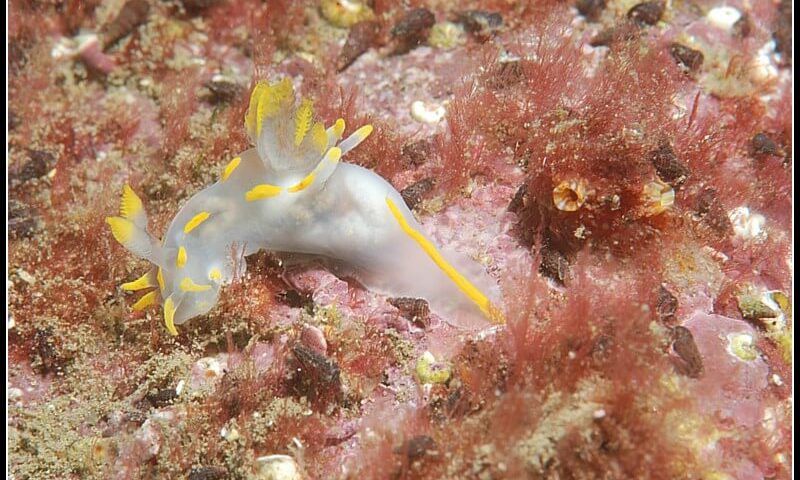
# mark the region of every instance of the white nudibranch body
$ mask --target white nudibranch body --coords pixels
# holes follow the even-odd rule
[[[147,217],[141,201],[129,186],[125,185],[119,216],[106,218],[114,236],[128,251],[153,263],[156,267],[135,281],[123,284],[122,289],[132,291],[154,288],[132,306],[138,311],[154,304],[162,304],[166,328],[176,336],[176,326],[207,312],[216,304],[221,287],[245,271],[242,257],[262,250],[320,255],[345,265],[350,273],[369,289],[386,295],[425,298],[433,310],[453,324],[464,325],[473,322],[476,316],[501,324],[504,318],[495,300],[499,293],[496,284],[477,263],[464,256],[444,254],[427,237],[397,191],[377,174],[361,167],[340,162],[341,157],[368,137],[373,127],[364,125],[342,141],[345,125],[341,118],[328,128],[313,120],[312,101],[303,99],[297,104],[292,83],[287,79],[274,83],[258,82],[252,93],[244,123],[255,147],[230,160],[216,183],[194,195],[176,215],[161,242],[147,231]],[[463,275],[469,269],[470,279]]]

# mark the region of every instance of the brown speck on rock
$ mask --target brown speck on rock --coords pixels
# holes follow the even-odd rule
[[[577,0],[575,5],[579,13],[584,16],[588,20],[594,22],[598,20],[606,6],[606,0]]]
[[[227,470],[221,467],[215,466],[202,466],[193,468],[188,476],[188,480],[220,480],[228,478]]]
[[[523,208],[527,203],[527,195],[528,187],[527,183],[523,183],[517,190],[514,196],[509,204],[507,208],[508,212],[517,213],[521,212]]]
[[[56,163],[55,158],[50,152],[39,150],[31,150],[29,153],[29,161],[25,163],[16,176],[16,180],[24,182],[33,179],[42,177],[47,174]]]
[[[776,51],[783,55],[785,63],[790,64],[792,60],[793,30],[793,24],[792,20],[793,12],[793,4],[792,0],[781,0],[778,9],[774,25],[773,37],[776,44]]]
[[[659,289],[656,307],[656,312],[661,322],[665,324],[672,324],[675,320],[675,312],[677,311],[678,301],[676,297],[666,288],[662,285]]]
[[[368,50],[376,42],[380,29],[379,23],[374,21],[363,21],[357,23],[351,27],[346,41],[341,51],[337,60],[337,70],[342,71],[352,64],[355,60]]]
[[[386,299],[388,303],[397,308],[402,316],[422,328],[427,328],[430,324],[430,310],[428,302],[424,299],[418,298],[398,297]]]
[[[404,145],[401,150],[401,154],[403,158],[407,162],[409,166],[418,166],[424,164],[432,155],[433,148],[431,142],[427,139],[421,139]]]
[[[123,38],[130,34],[147,21],[150,10],[150,4],[145,0],[129,0],[124,5],[116,17],[102,29],[103,39],[103,50],[107,50]]]
[[[672,43],[669,48],[671,54],[681,68],[693,73],[698,71],[702,65],[704,60],[704,56],[702,52],[699,51],[678,43]]]
[[[593,47],[607,47],[617,43],[624,43],[636,39],[640,34],[640,28],[635,22],[623,22],[615,26],[601,31],[590,40],[589,44]]]
[[[544,244],[541,249],[541,263],[539,267],[539,273],[560,285],[564,285],[569,273],[569,264],[565,255],[548,244]]]
[[[291,388],[297,395],[306,397],[313,403],[327,399],[337,401],[341,399],[342,393],[340,375],[340,368],[334,360],[302,344],[298,343],[291,348],[292,356],[290,365],[292,373]]]
[[[682,326],[675,326],[672,331],[672,347],[674,351],[681,360],[674,362],[679,373],[695,379],[701,377],[704,371],[703,360],[692,334],[690,330]]]
[[[665,8],[664,4],[659,1],[650,1],[646,2],[640,3],[630,9],[627,14],[628,18],[640,25],[655,25],[660,20],[663,15]]]
[[[667,143],[662,143],[659,147],[650,153],[650,161],[654,167],[660,179],[677,190],[683,185],[690,175],[690,169],[685,163],[678,159],[672,147]]]
[[[35,208],[16,200],[10,199],[8,205],[8,220],[7,224],[10,237],[15,239],[24,238],[30,238],[36,232],[38,225],[38,212]]]
[[[503,19],[500,13],[481,10],[466,10],[468,11],[459,12],[457,16],[457,21],[463,25],[465,30],[483,41],[487,40],[494,34],[500,30],[503,26]]]
[[[718,198],[718,194],[716,190],[712,188],[705,188],[699,195],[696,202],[696,210],[698,214],[704,221],[708,225],[716,232],[720,234],[727,234],[730,230],[732,226],[728,217],[719,202]]]
[[[777,144],[768,136],[762,132],[754,136],[751,141],[751,147],[753,155],[777,155],[779,152]]]
[[[434,178],[425,178],[412,184],[400,191],[401,196],[408,207],[408,208],[413,210],[433,188],[435,184]]]
[[[732,28],[732,36],[739,38],[745,38],[749,37],[753,29],[753,24],[750,16],[745,12],[734,24]]]
[[[422,44],[426,41],[429,30],[435,23],[435,16],[430,10],[423,8],[416,8],[406,13],[403,17],[391,30],[391,36],[395,39],[395,44],[392,49],[392,53],[397,54],[403,54]]]

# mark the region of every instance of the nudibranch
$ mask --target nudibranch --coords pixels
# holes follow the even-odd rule
[[[442,252],[424,233],[400,195],[388,182],[370,170],[340,161],[342,156],[365,140],[373,130],[369,124],[359,128],[342,141],[346,123],[341,118],[328,128],[314,118],[312,100],[297,99],[290,79],[273,83],[259,82],[252,92],[244,125],[255,147],[231,159],[216,183],[194,195],[177,213],[161,242],[148,232],[148,219],[141,200],[128,185],[124,186],[119,216],[106,218],[115,239],[134,255],[149,260],[155,267],[136,280],[120,286],[129,292],[153,288],[132,306],[137,311],[161,303],[166,327],[173,336],[177,334],[176,326],[207,312],[216,304],[221,287],[244,273],[243,257],[261,250],[319,255],[348,266],[354,277],[366,287],[378,293],[427,299],[432,310],[453,324],[465,324],[459,319],[477,316],[501,324],[504,316],[496,305],[497,284],[470,258]],[[470,270],[472,281],[460,272]]]

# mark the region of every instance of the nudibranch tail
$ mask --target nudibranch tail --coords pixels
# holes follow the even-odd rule
[[[391,214],[397,222],[403,232],[415,242],[447,277],[455,284],[462,293],[474,303],[487,318],[494,323],[501,324],[506,323],[502,311],[491,302],[487,296],[457,270],[451,263],[446,260],[433,243],[420,232],[411,226],[395,203],[387,196],[385,200]]]

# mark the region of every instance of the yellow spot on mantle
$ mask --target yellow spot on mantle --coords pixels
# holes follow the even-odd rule
[[[228,163],[223,172],[222,177],[222,181],[226,181],[228,178],[235,170],[239,165],[241,161],[241,157],[235,157]]]
[[[179,268],[183,268],[187,261],[187,254],[185,248],[182,246],[180,246],[178,252],[176,260],[176,266]]]
[[[280,194],[283,188],[273,185],[267,184],[262,184],[254,187],[244,195],[247,201],[254,201],[262,199],[276,196]]]
[[[196,228],[210,217],[210,213],[205,211],[197,214],[190,220],[186,224],[183,229],[185,234],[189,233]]]

